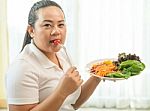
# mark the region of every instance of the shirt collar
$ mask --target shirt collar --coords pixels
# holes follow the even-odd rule
[[[40,51],[33,43],[33,41],[30,45],[29,43],[30,46],[29,46],[32,51],[37,58],[41,65],[45,68],[57,67],[57,65],[52,62],[48,59],[46,55],[42,54],[44,53]]]

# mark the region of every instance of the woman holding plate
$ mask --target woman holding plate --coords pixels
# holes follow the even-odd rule
[[[62,49],[59,44],[64,44],[66,37],[66,30],[65,17],[64,13],[62,9],[56,2],[49,0],[41,0],[33,5],[29,13],[28,20],[28,24],[26,33],[21,53],[18,56],[14,62],[10,65],[6,75],[7,96],[7,100],[9,111],[73,111],[77,109],[90,97],[97,86],[101,81],[99,78],[92,76],[84,83],[76,67],[72,66],[68,63],[66,54]],[[55,44],[54,40],[55,41],[59,41],[59,43]]]

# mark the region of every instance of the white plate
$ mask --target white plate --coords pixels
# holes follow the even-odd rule
[[[99,78],[105,81],[106,80],[114,81],[119,80],[123,80],[126,78],[117,78],[103,77],[90,72],[91,69],[94,63],[95,64],[102,62],[106,60],[112,60],[113,61],[117,59],[113,58],[107,58],[105,59],[101,59],[92,61],[86,65],[86,71],[92,76],[98,77]]]
[[[121,80],[125,80],[125,78],[116,78],[104,77],[96,75],[97,74],[90,73],[91,76],[94,76],[99,78],[104,81],[106,80],[113,81]]]

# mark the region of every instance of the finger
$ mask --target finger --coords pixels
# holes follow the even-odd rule
[[[84,82],[82,78],[81,80],[81,84]]]
[[[81,76],[78,72],[75,76],[74,74],[74,77],[76,81],[80,81],[81,80]]]
[[[83,81],[83,80],[80,75],[78,79],[79,81]]]
[[[69,68],[68,72],[73,73],[77,68],[73,66],[74,67]]]
[[[73,72],[75,77],[81,76],[79,74],[79,73],[80,72],[76,70]]]

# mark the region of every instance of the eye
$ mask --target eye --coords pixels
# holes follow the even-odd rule
[[[66,25],[63,23],[58,25],[61,29],[62,28]]]
[[[44,24],[44,27],[49,28],[53,26],[50,24]]]

